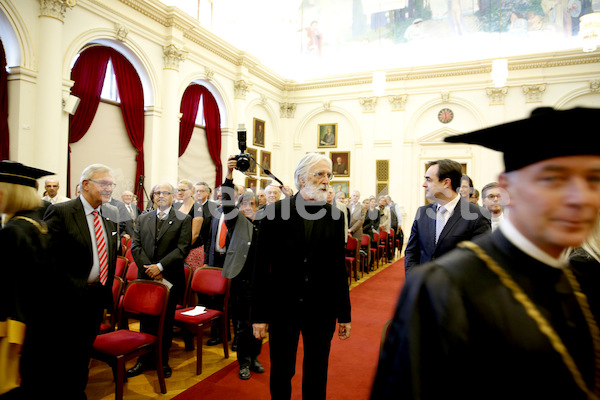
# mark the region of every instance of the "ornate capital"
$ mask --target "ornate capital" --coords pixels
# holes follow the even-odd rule
[[[237,80],[239,81],[234,81],[234,96],[236,99],[240,99],[245,100],[250,88],[249,84],[247,83],[243,80]]]
[[[63,22],[66,15],[67,7],[72,8],[76,5],[76,0],[40,0],[40,16],[45,16],[55,18]]]
[[[523,85],[523,91],[526,96],[526,102],[531,103],[542,102],[542,95],[545,90],[546,86],[545,84],[539,84],[537,85]]]
[[[187,58],[188,52],[178,48],[175,45],[171,44],[163,47],[163,57],[165,65],[164,64],[164,69],[168,69],[179,70],[179,66],[180,62],[185,60]]]
[[[407,98],[407,95],[397,95],[393,96],[388,96],[388,99],[391,105],[392,111],[404,111],[405,109],[406,102]]]
[[[594,80],[590,81],[590,91],[593,93],[600,93],[600,80]]]
[[[363,109],[363,113],[371,113],[375,112],[375,107],[377,103],[377,97],[370,97],[366,98],[359,98],[359,102]]]
[[[508,91],[508,87],[504,87],[500,88],[486,88],[486,93],[489,99],[489,105],[504,105],[504,103],[505,97]]]
[[[280,117],[283,118],[294,118],[296,109],[296,104],[294,103],[281,103],[280,106]]]
[[[115,26],[115,35],[116,39],[122,42],[124,42],[129,32],[128,28],[118,23],[115,23],[114,28]]]

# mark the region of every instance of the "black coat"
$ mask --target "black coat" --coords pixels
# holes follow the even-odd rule
[[[350,305],[347,275],[345,264],[345,239],[343,212],[327,203],[322,208],[323,217],[313,222],[310,241],[306,239],[304,219],[299,215],[297,207],[306,202],[298,194],[267,206],[264,210],[260,224],[257,255],[255,266],[256,270],[252,309],[252,320],[256,323],[268,323],[279,318],[287,318],[300,308],[310,310],[315,319],[336,320],[343,323],[350,322]]]

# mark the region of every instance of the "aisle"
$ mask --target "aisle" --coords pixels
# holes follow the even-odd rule
[[[352,335],[349,340],[341,341],[334,337],[331,351],[328,386],[328,400],[359,400],[368,398],[378,359],[382,326],[392,316],[404,278],[403,259],[394,263],[350,291],[352,307]],[[205,400],[217,400],[242,398],[246,400],[261,400],[269,398],[269,348],[268,343],[263,346],[262,354],[259,358],[267,370],[264,374],[253,373],[251,380],[243,381],[237,377],[238,369],[236,361],[173,398],[177,400],[188,400],[201,398]],[[301,399],[301,356],[299,358],[293,383],[293,399]]]

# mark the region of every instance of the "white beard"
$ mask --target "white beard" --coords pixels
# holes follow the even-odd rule
[[[317,185],[307,184],[303,189],[307,197],[311,200],[319,202],[325,202],[327,197],[327,185]]]

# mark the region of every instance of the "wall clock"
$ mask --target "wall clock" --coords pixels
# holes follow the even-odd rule
[[[454,114],[452,110],[448,108],[444,108],[438,112],[438,120],[442,123],[446,124],[452,121],[454,117]]]

